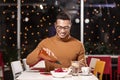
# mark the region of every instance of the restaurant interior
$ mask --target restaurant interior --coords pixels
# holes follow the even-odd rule
[[[84,44],[86,52],[85,53],[86,59],[89,65],[90,63],[90,59],[94,57],[94,58],[98,58],[102,60],[107,60],[106,64],[104,71],[106,71],[107,72],[103,74],[103,80],[120,80],[120,77],[117,75],[120,75],[120,68],[118,71],[118,66],[120,66],[120,62],[119,58],[120,52],[120,0],[0,0],[0,68],[2,76],[0,75],[0,80],[13,80],[13,76],[11,66],[11,62],[17,60],[21,60],[25,58],[38,44],[40,41],[48,37],[54,36],[56,32],[54,26],[55,18],[58,13],[64,10],[68,12],[71,15],[72,23],[71,35],[78,39],[79,40]],[[107,70],[105,70],[106,68],[110,68]]]

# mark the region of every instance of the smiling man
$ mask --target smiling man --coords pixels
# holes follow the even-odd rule
[[[46,71],[50,71],[55,69],[56,68],[60,68],[62,67],[67,68],[71,66],[71,61],[80,61],[81,63],[80,67],[84,66],[87,66],[85,56],[85,50],[83,44],[78,40],[72,37],[70,34],[71,25],[72,25],[70,16],[66,13],[65,12],[61,12],[61,14],[60,12],[56,18],[55,24],[56,34],[55,36],[48,38],[45,39],[41,41],[38,45],[27,57],[27,64],[31,66],[32,66],[37,63],[42,59],[46,60],[45,61],[46,67]],[[42,54],[40,53],[43,48],[49,56],[50,55],[51,55],[55,57],[61,64],[57,64],[52,62],[48,60],[46,59],[49,59],[44,57],[40,55]]]

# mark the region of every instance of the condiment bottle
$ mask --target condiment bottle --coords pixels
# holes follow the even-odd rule
[[[61,64],[57,59],[58,58],[53,57],[55,56],[49,55],[48,55],[44,49],[41,49],[39,55],[40,57],[44,59],[54,63]]]

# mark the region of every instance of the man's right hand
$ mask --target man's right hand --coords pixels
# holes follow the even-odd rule
[[[40,50],[39,57],[45,60],[47,60],[53,62],[57,60],[57,59],[52,51],[46,48],[43,48]]]

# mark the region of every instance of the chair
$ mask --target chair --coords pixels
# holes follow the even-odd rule
[[[25,70],[29,70],[30,68],[28,64],[27,66],[26,59],[25,57],[23,60],[22,58],[23,65]]]
[[[120,79],[120,56],[118,56],[117,68],[118,69],[114,71],[114,80],[116,80],[117,77],[117,80],[120,80],[119,77]]]
[[[2,80],[3,74],[2,67],[0,65],[0,80]]]
[[[101,60],[101,61],[105,61],[106,62],[104,72],[105,80],[108,80],[108,76],[109,75],[110,75],[110,79],[109,80],[113,80],[112,79],[112,62],[111,64],[112,60],[110,56],[102,56],[104,55],[100,56],[101,55],[97,56],[88,56],[88,64],[90,64],[90,59],[93,58],[97,58]]]
[[[4,64],[2,54],[2,52],[0,52],[0,79],[4,80]]]
[[[102,80],[104,70],[105,66],[105,61],[97,61],[93,72],[95,76],[96,75],[99,79],[100,80]]]
[[[120,56],[118,56],[118,61],[117,72],[117,80],[119,80],[120,74]]]
[[[100,59],[96,58],[91,58],[89,66],[91,69],[94,69],[97,61],[100,61]]]
[[[11,67],[13,75],[14,80],[16,80],[17,77],[23,72],[23,68],[21,62],[22,61],[17,60],[19,61],[12,61],[11,63]]]

